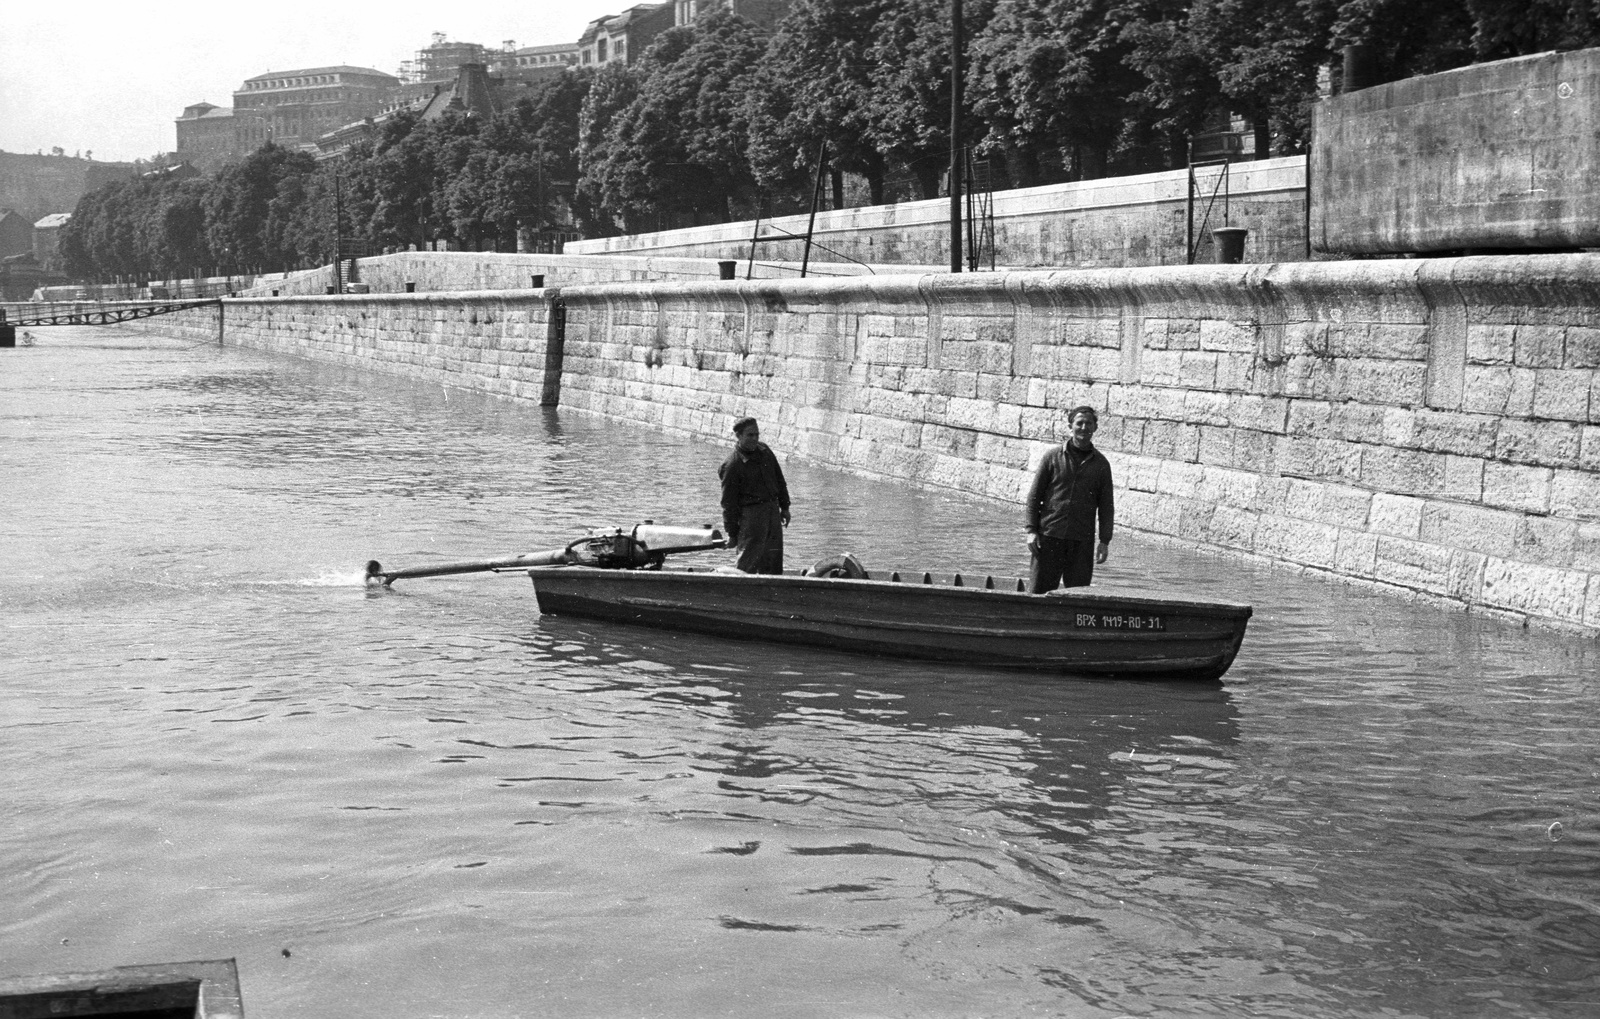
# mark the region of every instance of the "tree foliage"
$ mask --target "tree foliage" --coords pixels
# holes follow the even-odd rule
[[[1385,79],[1444,70],[1472,62],[1600,44],[1600,4],[1590,0],[963,0],[965,78],[960,137],[952,140],[950,0],[792,0],[786,17],[768,36],[721,5],[705,5],[695,24],[663,32],[636,65],[577,69],[552,77],[492,119],[452,110],[426,120],[407,112],[383,119],[371,140],[328,162],[270,144],[207,177],[181,181],[155,174],[109,184],[83,197],[60,242],[70,270],[86,278],[283,269],[326,262],[343,236],[377,251],[447,240],[453,245],[511,251],[522,231],[577,230],[596,235],[804,209],[819,169],[833,175],[836,202],[848,174],[871,202],[938,194],[953,141],[995,159],[1015,185],[1181,167],[1188,139],[1236,117],[1253,125],[1258,156],[1305,151],[1311,110],[1324,80],[1337,80],[1341,46],[1366,45]]]

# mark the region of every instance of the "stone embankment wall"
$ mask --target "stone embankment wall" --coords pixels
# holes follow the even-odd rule
[[[993,192],[994,259],[999,267],[1089,268],[1186,264],[1188,170],[1174,171]],[[1296,156],[1232,164],[1224,178],[1219,167],[1196,168],[1194,223],[1200,263],[1216,261],[1211,229],[1229,224],[1249,228],[1243,260],[1250,262],[1306,260],[1306,159]],[[938,199],[885,206],[853,208],[819,213],[815,220],[813,259],[943,267],[949,266],[949,199]],[[755,223],[743,222],[566,243],[565,254],[692,256],[713,259],[748,258]],[[762,236],[805,235],[809,216],[801,215],[762,221]],[[800,261],[802,241],[762,243],[756,259]]]
[[[1024,494],[1032,461],[1066,434],[1065,410],[1082,402],[1102,408],[1099,443],[1115,465],[1120,525],[1531,621],[1600,628],[1600,257],[1574,255],[782,281],[579,287],[539,292],[228,301],[225,341],[385,368],[548,403],[558,374],[562,407],[721,440],[734,416],[754,413],[776,449],[837,468],[1015,501]],[[565,307],[564,330],[551,328],[553,300]]]
[[[719,280],[721,276],[717,258],[642,256],[637,257],[553,254],[505,254],[462,252],[403,252],[357,259],[357,280],[372,293],[406,293],[408,283],[418,292],[450,292],[530,289],[535,275],[543,275],[546,287],[636,282]],[[270,296],[274,290],[282,297],[325,295],[333,280],[331,265],[298,274],[286,280],[274,280],[243,292],[243,296]],[[933,271],[932,267],[878,266],[814,263],[808,266],[809,276],[852,276],[886,272]],[[798,278],[800,264],[737,262],[736,277],[743,279],[748,269],[754,278]]]

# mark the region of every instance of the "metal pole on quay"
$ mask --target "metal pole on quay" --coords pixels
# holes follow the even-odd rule
[[[951,26],[951,88],[949,190],[950,204],[950,264],[952,273],[960,273],[962,269],[962,215],[961,198],[962,186],[961,145],[962,59],[963,46],[962,7],[961,0],[950,0]]]

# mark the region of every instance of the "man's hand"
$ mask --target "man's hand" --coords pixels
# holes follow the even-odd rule
[[[1039,533],[1029,531],[1027,535],[1025,543],[1030,552],[1037,552],[1039,543]]]
[[[1106,542],[1097,542],[1095,553],[1095,560],[1096,564],[1103,564],[1107,561],[1109,553],[1109,544]]]
[[[791,515],[789,508],[785,507],[780,510],[780,516],[783,527],[787,527],[790,523]]]

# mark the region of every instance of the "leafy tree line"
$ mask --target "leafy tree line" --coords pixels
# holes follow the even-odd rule
[[[376,139],[331,162],[270,145],[204,179],[120,181],[84,197],[63,235],[69,268],[86,277],[270,270],[325,263],[334,251],[336,197],[343,233],[378,251],[446,239],[459,246],[514,250],[517,232],[572,224],[589,236],[795,211],[809,204],[818,151],[826,150],[834,205],[936,196],[948,163],[951,43],[949,0],[798,0],[770,37],[720,7],[658,37],[636,65],[574,70],[548,82],[489,120],[452,112],[425,122],[405,113],[382,122]],[[1587,0],[964,0],[963,144],[1000,167],[1000,180],[1023,186],[1182,166],[1187,139],[1232,113],[1252,123],[1258,155],[1304,152],[1322,75],[1339,76],[1338,54],[1345,44],[1366,44],[1385,79],[1438,71],[1477,61],[1600,44],[1600,6]]]

